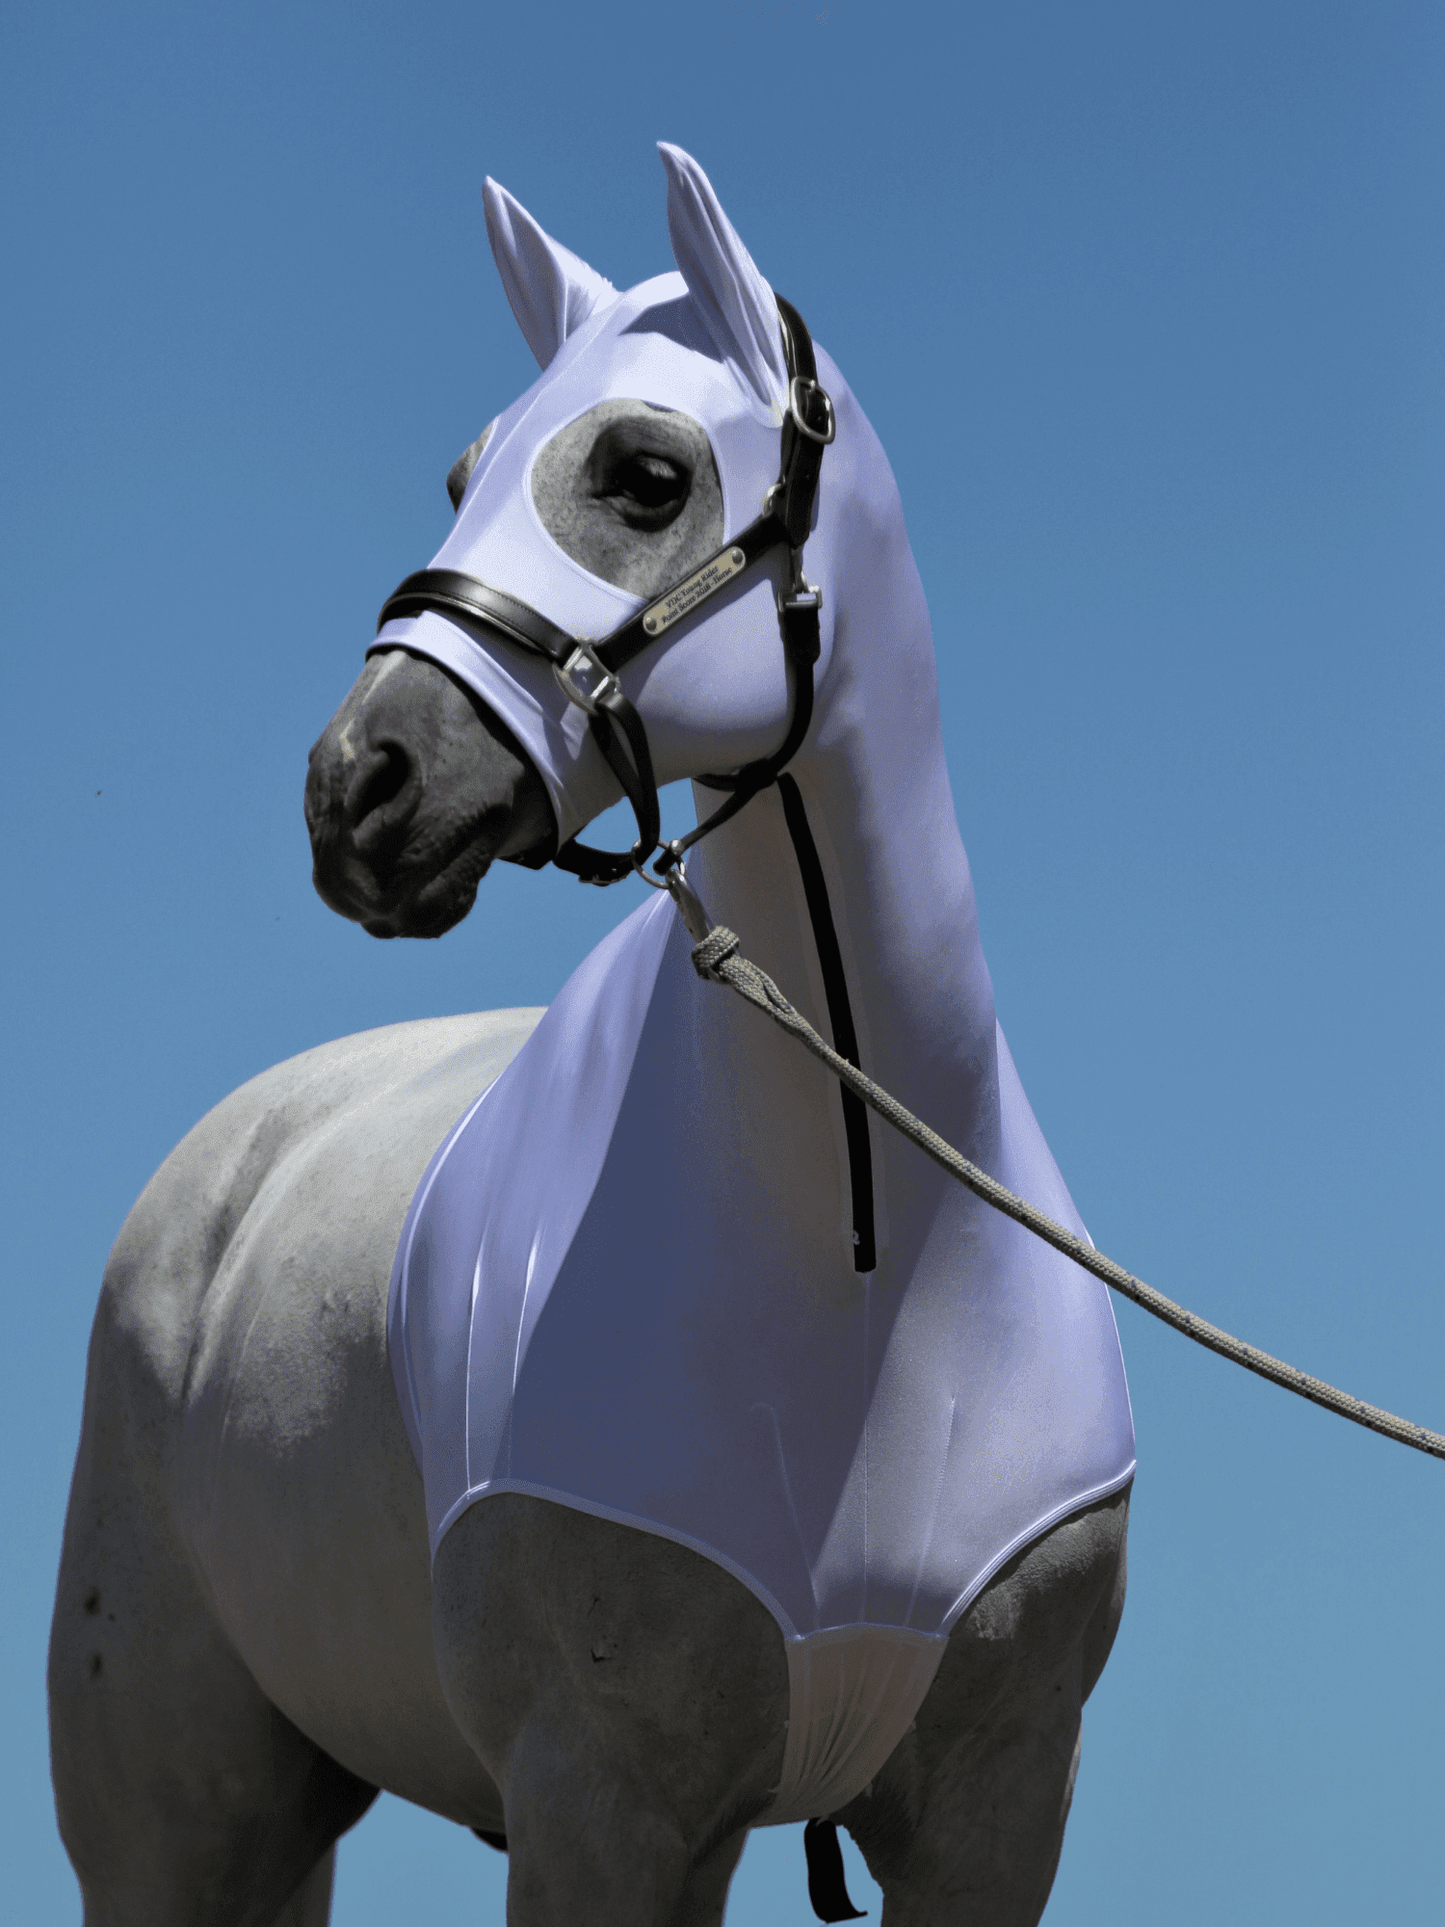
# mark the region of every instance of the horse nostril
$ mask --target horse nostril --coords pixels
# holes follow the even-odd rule
[[[345,802],[346,815],[354,830],[372,814],[393,802],[405,787],[412,772],[411,758],[400,744],[389,742],[375,746],[374,754],[349,787]]]

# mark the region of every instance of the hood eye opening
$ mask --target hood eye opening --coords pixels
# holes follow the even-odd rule
[[[627,397],[612,397],[575,416],[535,449],[525,482],[540,529],[575,563],[610,586],[650,599],[719,549],[723,539],[723,497],[716,460],[705,426],[682,412]]]

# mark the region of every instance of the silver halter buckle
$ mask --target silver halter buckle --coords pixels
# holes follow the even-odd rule
[[[783,615],[790,610],[813,608],[821,615],[823,604],[821,587],[808,582],[803,570],[801,549],[790,550],[790,579],[788,587],[779,591],[776,598],[779,614]]]
[[[836,435],[836,417],[831,397],[816,381],[802,376],[794,376],[789,387],[789,413],[797,429],[809,439],[823,446],[831,445]],[[809,424],[806,413],[808,401],[816,397],[822,400],[826,416],[824,428],[820,431]]]
[[[607,694],[620,687],[616,675],[607,669],[588,644],[578,643],[564,664],[553,662],[552,667],[555,680],[567,699],[590,715],[597,714],[600,703]],[[577,674],[585,669],[598,679],[590,689],[576,681]]]

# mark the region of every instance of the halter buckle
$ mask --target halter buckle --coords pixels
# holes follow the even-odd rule
[[[777,597],[778,614],[783,617],[790,611],[814,611],[821,614],[823,599],[821,588],[809,582],[804,574],[802,549],[791,549],[789,558],[790,580],[786,590],[780,590]]]
[[[798,431],[820,446],[827,446],[834,441],[836,434],[836,417],[831,398],[818,382],[803,376],[793,376],[789,390],[789,413]],[[821,400],[825,413],[824,427],[820,430],[813,427],[807,419],[807,409],[815,398]]]
[[[584,643],[577,643],[565,663],[552,662],[554,678],[567,699],[590,715],[595,715],[606,696],[620,687],[617,676],[604,665],[590,646]],[[576,675],[585,668],[599,679],[590,690],[576,681]]]

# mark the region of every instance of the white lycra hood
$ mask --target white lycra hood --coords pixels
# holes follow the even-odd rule
[[[725,542],[756,518],[777,475],[787,380],[775,300],[694,160],[664,144],[670,234],[680,271],[650,280],[623,294],[555,241],[494,181],[485,188],[489,236],[509,301],[544,375],[493,423],[450,533],[430,566],[469,574],[517,598],[581,641],[599,642],[633,616],[644,602],[586,570],[557,544],[540,520],[532,495],[532,466],[557,433],[602,401],[623,398],[683,412],[706,426],[722,488]],[[691,773],[695,730],[676,725],[696,715],[699,690],[705,690],[727,768],[776,747],[788,694],[768,573],[752,574],[729,613],[727,650],[687,622],[623,673],[624,686],[635,701],[645,691],[649,736],[660,783]],[[588,731],[586,715],[563,696],[547,663],[429,612],[387,622],[372,650],[401,647],[439,662],[482,697],[512,730],[547,785],[561,844],[621,794]]]

